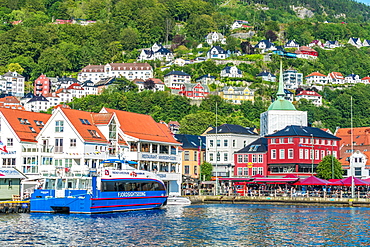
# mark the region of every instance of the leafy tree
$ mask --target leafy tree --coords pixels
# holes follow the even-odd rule
[[[240,43],[239,39],[236,38],[231,36],[228,36],[226,40],[227,46],[226,44],[226,49],[231,51],[235,51],[236,49],[240,47]]]
[[[115,87],[113,89],[114,92],[127,92],[131,91],[136,92],[138,91],[138,89],[137,85],[127,79],[123,77],[119,78],[116,78],[116,80],[114,84]]]
[[[155,88],[155,84],[153,80],[151,79],[146,79],[148,80],[144,81],[144,88],[150,90],[154,89]]]
[[[22,68],[22,66],[18,63],[11,63],[7,65],[8,72],[9,71],[16,72],[20,74],[22,74],[24,72],[24,68]]]
[[[254,51],[254,47],[247,41],[243,42],[240,45],[242,52],[246,54],[252,54],[256,53]]]
[[[272,42],[277,40],[277,35],[272,30],[268,30],[265,34],[266,39],[267,39],[271,41],[272,41]]]
[[[210,181],[212,177],[212,172],[213,168],[212,164],[207,162],[203,162],[201,165],[200,170],[200,179],[203,181]]]
[[[344,172],[341,163],[334,156],[330,155],[324,157],[317,167],[317,177],[324,179],[330,179],[334,178],[335,179],[339,179],[343,178],[343,174]]]
[[[210,125],[210,124],[214,124],[215,126],[216,121],[216,117],[215,113],[209,112],[200,112],[196,113],[187,115],[181,120],[180,121],[180,133],[185,134],[200,135],[205,132]]]

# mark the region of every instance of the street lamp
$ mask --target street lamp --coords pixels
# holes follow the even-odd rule
[[[332,147],[332,154],[331,152],[332,156],[332,167],[331,165],[332,169],[332,179],[334,179],[334,157],[333,150],[334,142],[333,140]]]

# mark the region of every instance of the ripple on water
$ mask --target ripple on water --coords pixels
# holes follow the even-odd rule
[[[350,246],[369,245],[369,228],[367,223],[370,219],[369,208],[308,207],[298,206],[253,205],[233,204],[209,204],[207,205],[175,206],[157,210],[128,212],[99,215],[28,214],[0,215],[0,246],[37,246],[41,245],[52,246],[184,246],[318,246]]]

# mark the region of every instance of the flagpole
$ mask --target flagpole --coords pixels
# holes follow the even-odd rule
[[[352,161],[353,157],[352,157],[354,152],[353,147],[353,99],[351,95],[351,154],[352,152],[351,157],[352,159],[349,160]],[[354,170],[352,162],[350,162],[351,175],[351,197],[353,198],[355,197],[354,184]]]

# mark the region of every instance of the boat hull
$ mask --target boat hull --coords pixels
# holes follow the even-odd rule
[[[167,198],[165,192],[157,191],[142,191],[134,193],[116,192],[99,192],[97,197],[94,197],[86,191],[66,190],[64,197],[55,197],[55,190],[36,190],[33,194],[30,200],[31,207],[30,212],[53,213],[67,213],[88,214],[105,213],[136,210],[143,210],[160,208],[166,204]]]

